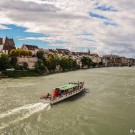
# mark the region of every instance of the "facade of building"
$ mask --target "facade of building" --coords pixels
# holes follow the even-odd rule
[[[125,57],[121,57],[121,61],[123,66],[127,66],[129,62],[129,59]]]
[[[15,49],[15,44],[13,38],[11,39],[6,37],[4,38],[0,38],[0,54],[10,54],[10,51],[13,49]]]
[[[27,50],[31,51],[33,56],[37,56],[36,55],[39,50],[38,46],[32,45],[23,44],[21,48],[21,49],[26,50]]]
[[[92,62],[97,63],[102,62],[102,58],[100,57],[91,57]]]
[[[110,54],[112,55],[104,55],[103,58],[103,62],[105,65],[106,66],[121,66],[122,62],[121,59],[118,55],[114,55]]]
[[[87,57],[91,55],[89,49],[88,52],[71,52],[76,54],[75,55],[83,57],[83,56]]]

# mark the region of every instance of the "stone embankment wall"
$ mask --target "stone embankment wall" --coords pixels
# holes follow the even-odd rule
[[[31,58],[25,57],[19,57],[17,58],[18,60],[18,64],[21,65],[25,62],[27,62],[30,69],[34,68],[35,63],[38,61],[38,58],[34,57],[29,57]]]

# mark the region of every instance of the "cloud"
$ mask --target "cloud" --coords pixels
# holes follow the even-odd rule
[[[0,30],[1,30],[12,29],[4,25],[0,24]]]
[[[98,53],[103,54],[109,53],[116,54],[114,53],[125,55],[131,57],[135,57],[135,54],[131,51],[135,49],[135,38],[134,40],[135,34],[134,30],[135,24],[135,16],[134,18],[135,11],[134,7],[135,3],[134,1],[122,0],[117,1],[95,0],[71,0],[73,1],[65,0],[11,0],[13,1],[5,0],[0,0],[0,14],[1,18],[0,23],[0,29],[5,26],[4,24],[14,24],[23,27],[27,28],[25,32],[40,33],[50,36],[46,37],[30,37],[20,38],[20,40],[36,40],[47,41],[50,46],[54,46],[69,47],[74,50],[80,47],[86,48],[85,47],[89,48],[94,47]]]

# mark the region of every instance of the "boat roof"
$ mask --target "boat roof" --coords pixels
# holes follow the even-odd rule
[[[68,85],[64,85],[56,88],[59,88],[61,90],[65,90],[70,89],[79,85],[75,84],[66,84]]]

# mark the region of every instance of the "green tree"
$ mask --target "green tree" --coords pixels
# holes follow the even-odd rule
[[[48,56],[46,60],[46,65],[47,69],[51,72],[50,73],[56,69],[56,62],[54,56],[52,54],[48,54]]]
[[[73,70],[76,70],[78,68],[77,61],[75,60],[73,60]]]
[[[17,50],[19,51],[19,56],[27,56],[27,51],[23,50],[19,49],[21,50]]]
[[[14,55],[12,58],[11,56],[10,64],[14,67],[15,67],[17,63],[17,59]]]
[[[84,66],[87,66],[89,69],[91,65],[92,67],[93,62],[92,61],[89,57],[85,57],[85,56],[81,58],[82,65],[82,69]]]
[[[45,73],[46,69],[44,64],[42,60],[38,60],[35,64],[35,71],[40,74],[41,74]]]
[[[92,66],[94,67],[92,68],[95,68],[97,64],[98,63],[93,62]]]
[[[32,52],[30,51],[28,51],[28,56],[32,56]]]
[[[73,70],[73,60],[71,58],[67,58],[68,64],[67,62],[68,70]]]
[[[27,70],[28,68],[28,63],[27,62],[23,62],[23,68]]]
[[[61,56],[60,61],[60,65],[63,71],[66,71],[64,70],[69,69],[69,61],[67,57],[63,56]]]
[[[32,56],[32,52],[28,50],[18,49],[13,49],[12,51],[11,49],[10,56],[20,57],[18,56]]]
[[[14,66],[15,70],[20,70],[20,67],[18,63]]]
[[[99,64],[99,67],[103,65],[103,62],[101,61],[97,64]]]
[[[73,58],[68,58],[68,62],[69,60],[68,65],[68,69],[71,70],[76,70],[77,68],[77,64],[76,60],[72,59]]]
[[[42,51],[38,51],[36,55],[38,58],[39,59],[44,60],[45,59],[44,54],[44,52]]]
[[[82,57],[81,60],[82,64],[82,68],[87,65],[87,58],[86,57]]]
[[[88,56],[87,59],[87,65],[89,69],[90,67],[91,65],[92,67],[93,62],[92,61]]]
[[[54,59],[56,63],[56,65],[60,65],[60,59],[56,51],[54,54]]]
[[[10,63],[9,62],[9,56],[5,54],[2,54],[0,58],[0,70],[4,70],[11,67]]]

